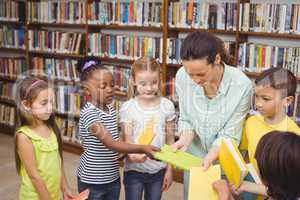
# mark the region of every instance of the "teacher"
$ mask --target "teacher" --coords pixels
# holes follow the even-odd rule
[[[229,138],[234,140],[239,144],[241,138],[244,120],[250,108],[251,99],[253,88],[251,82],[245,74],[235,67],[230,66],[225,63],[227,56],[223,41],[211,33],[205,32],[193,32],[188,35],[183,42],[180,53],[183,66],[178,71],[176,75],[175,85],[179,103],[180,115],[178,125],[178,130],[180,134],[179,140],[173,145],[173,149],[178,149],[189,152],[194,155],[203,158],[203,166],[205,170],[218,158],[219,151],[222,138]],[[184,173],[184,199],[188,198],[188,173]]]

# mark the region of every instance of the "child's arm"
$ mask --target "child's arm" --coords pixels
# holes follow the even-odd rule
[[[51,197],[49,192],[37,169],[35,157],[34,148],[29,138],[23,134],[17,134],[16,138],[17,144],[18,153],[24,165],[28,175],[39,196],[41,200],[51,200]]]
[[[133,143],[132,138],[132,134],[133,130],[132,123],[121,123],[121,128],[123,133],[124,141],[128,143]],[[142,154],[128,154],[129,161],[131,162],[138,163],[142,163],[146,161],[147,157],[146,155]]]
[[[61,184],[61,188],[63,195],[63,199],[66,200],[70,200],[74,198],[74,197],[71,192],[70,189],[70,188],[67,181],[64,168],[62,163],[62,175]]]
[[[159,148],[153,146],[147,145],[143,145],[129,144],[119,140],[114,140],[109,132],[104,126],[104,125],[98,122],[95,122],[95,123],[91,125],[89,129],[90,129],[91,133],[95,135],[104,145],[113,150],[118,152],[125,153],[144,153],[151,158],[153,158],[155,152],[159,151]]]
[[[175,120],[171,120],[173,121],[167,121],[166,124],[166,142],[168,145],[172,145],[174,142],[175,141],[174,136],[175,124]],[[173,176],[172,169],[171,165],[168,165],[166,171],[163,182],[162,191],[167,191],[169,189],[172,184],[173,180]]]
[[[237,189],[232,186],[232,191],[237,195],[238,195],[243,192],[247,192],[256,194],[265,196],[269,196],[267,194],[267,189],[265,185],[261,184],[257,184],[252,182],[246,181],[242,181],[242,182],[239,188],[237,188]]]
[[[226,181],[224,180],[217,180],[219,181],[215,181],[212,186],[213,186],[214,190],[218,193],[219,200],[234,200],[233,196],[231,195],[229,187]]]

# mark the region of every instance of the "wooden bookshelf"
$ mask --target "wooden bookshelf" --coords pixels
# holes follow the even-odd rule
[[[255,36],[260,37],[275,38],[286,39],[290,39],[299,40],[300,38],[300,34],[296,34],[280,33],[275,33],[259,32],[247,32],[239,31],[241,32],[237,32],[242,36]]]
[[[14,48],[0,47],[0,52],[7,53],[12,53],[21,54],[25,54],[26,52],[26,50],[21,48]]]
[[[26,24],[24,22],[16,21],[4,20],[0,20],[0,24],[3,25],[8,25],[19,26],[23,26]]]
[[[232,35],[236,34],[236,31],[227,30],[215,29],[203,29],[187,28],[183,28],[171,27],[173,28],[168,28],[169,31],[182,32],[188,32],[203,31],[217,34]]]
[[[76,59],[80,59],[84,58],[85,55],[81,54],[77,55],[79,54],[65,53],[49,52],[45,51],[35,50],[29,50],[29,54],[37,56],[52,58],[67,58]]]

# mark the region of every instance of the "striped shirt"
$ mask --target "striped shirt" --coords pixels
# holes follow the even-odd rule
[[[119,164],[117,160],[118,153],[108,148],[96,137],[90,132],[89,128],[95,123],[99,123],[103,124],[106,128],[112,135],[112,139],[118,140],[119,136],[117,120],[117,115],[115,110],[112,106],[108,106],[109,114],[96,107],[89,102],[85,104],[80,113],[79,126],[79,134],[82,144],[84,151],[80,158],[80,162],[77,173],[78,176],[82,182],[92,184],[104,184],[113,182],[119,178]]]

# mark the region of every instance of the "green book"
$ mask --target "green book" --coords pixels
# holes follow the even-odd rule
[[[158,160],[160,160],[175,167],[180,169],[189,171],[191,167],[198,167],[201,165],[202,159],[191,154],[178,150],[174,152],[171,147],[171,146],[165,144],[161,149],[161,152],[159,152],[155,153],[154,158]]]

